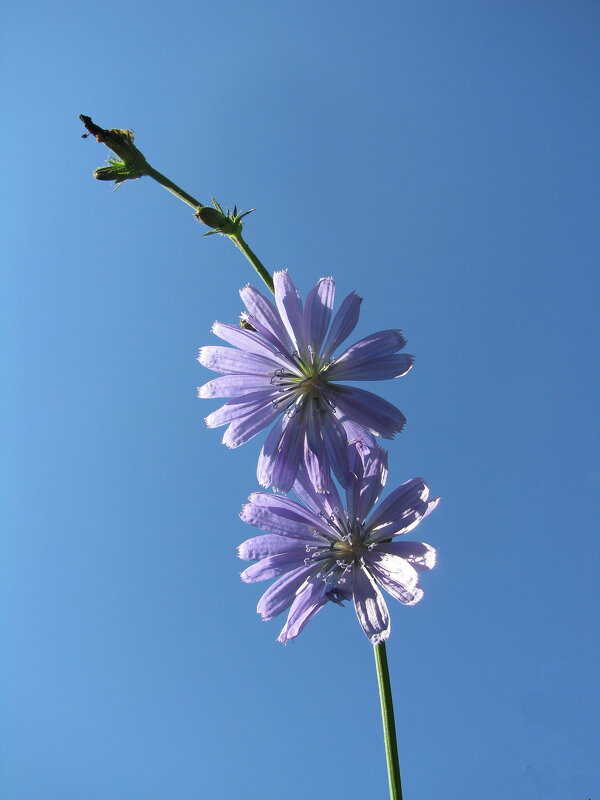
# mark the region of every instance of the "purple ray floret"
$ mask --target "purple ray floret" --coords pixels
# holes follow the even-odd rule
[[[287,619],[277,641],[285,643],[297,636],[309,620],[330,600],[341,605],[344,600],[352,600],[362,629],[373,644],[379,644],[390,636],[390,621],[387,606],[380,587],[405,605],[415,605],[424,594],[418,586],[418,572],[434,567],[436,552],[429,544],[410,541],[394,541],[396,537],[411,530],[437,506],[439,498],[429,500],[429,489],[421,478],[413,478],[390,493],[374,512],[370,513],[387,479],[387,454],[378,447],[368,447],[361,442],[353,442],[348,447],[348,465],[353,477],[346,488],[345,509],[335,484],[330,480],[326,492],[316,490],[304,465],[300,468],[294,489],[300,501],[264,492],[252,494],[240,515],[243,521],[267,532],[244,542],[239,548],[239,558],[256,562],[241,573],[242,581],[253,582],[276,578],[261,598],[256,609],[266,621],[289,609]]]
[[[350,480],[345,453],[348,442],[357,439],[374,445],[374,435],[390,439],[404,427],[405,417],[395,406],[368,391],[338,383],[342,381],[380,380],[404,376],[412,368],[413,356],[399,353],[406,343],[400,330],[384,330],[362,339],[334,358],[334,353],[356,327],[361,300],[354,292],[348,295],[332,319],[335,288],[333,278],[322,278],[309,293],[304,306],[287,270],[274,273],[275,305],[249,284],[239,292],[247,308],[243,328],[216,322],[212,331],[232,347],[214,346],[201,347],[198,360],[201,364],[224,375],[198,387],[201,398],[232,398],[205,419],[209,427],[227,426],[222,442],[232,448],[240,446],[273,423],[260,454],[256,475],[260,484],[286,493],[293,487],[300,464],[304,464],[317,491],[324,491],[332,469],[343,486]]]

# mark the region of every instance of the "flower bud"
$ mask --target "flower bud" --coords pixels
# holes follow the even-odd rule
[[[233,236],[241,234],[243,225],[241,219],[255,209],[242,213],[238,213],[236,205],[231,213],[228,208],[224,211],[216,199],[213,196],[212,201],[214,207],[204,206],[199,209],[195,215],[204,225],[214,229],[203,235],[210,235],[215,233],[219,233],[224,235]]]
[[[230,218],[215,208],[208,206],[204,206],[196,213],[196,217],[204,224],[208,227],[215,229],[215,231],[226,234],[234,233],[236,226]]]
[[[123,162],[109,157],[108,162],[109,166],[101,167],[94,171],[93,176],[95,179],[103,181],[114,181],[117,187],[126,180],[135,179],[140,177],[145,173],[137,168],[129,166]]]

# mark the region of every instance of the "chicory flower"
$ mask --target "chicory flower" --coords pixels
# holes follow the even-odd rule
[[[244,542],[239,548],[239,558],[256,562],[241,573],[242,581],[251,582],[277,578],[260,599],[257,610],[264,620],[269,620],[289,609],[287,620],[277,640],[285,643],[297,636],[312,617],[330,601],[341,604],[346,600],[352,600],[361,627],[371,642],[378,645],[390,635],[390,617],[380,586],[404,605],[415,605],[424,594],[418,585],[418,572],[434,567],[436,555],[434,548],[425,543],[394,540],[415,528],[438,504],[439,498],[428,500],[429,489],[421,478],[413,478],[393,491],[371,512],[387,479],[387,454],[379,448],[369,448],[359,441],[348,446],[348,465],[353,477],[346,489],[346,503],[344,508],[335,484],[330,480],[327,492],[316,491],[304,466],[300,469],[294,489],[300,501],[268,493],[254,493],[240,514],[243,521],[268,532]]]
[[[228,402],[206,418],[207,427],[228,426],[222,442],[231,448],[240,446],[273,423],[260,454],[257,470],[260,485],[286,493],[292,488],[301,463],[305,464],[309,478],[319,492],[326,490],[331,468],[342,485],[346,485],[350,479],[345,457],[348,442],[359,439],[374,446],[374,435],[390,439],[404,427],[405,417],[396,407],[371,392],[337,383],[341,381],[381,380],[406,375],[413,363],[413,356],[398,353],[407,343],[399,330],[384,330],[362,339],[334,358],[335,352],[357,325],[361,300],[354,292],[347,296],[332,320],[335,286],[333,278],[322,278],[309,293],[304,306],[287,270],[274,273],[275,306],[254,287],[247,285],[240,293],[248,311],[243,317],[243,327],[215,322],[211,331],[234,347],[208,346],[200,348],[198,361],[208,368],[224,374],[198,388],[200,398],[231,397]]]

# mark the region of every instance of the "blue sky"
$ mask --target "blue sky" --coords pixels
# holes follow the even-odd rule
[[[353,289],[365,298],[356,337],[384,328],[402,327],[417,362],[408,377],[374,388],[408,416],[406,430],[390,444],[390,487],[419,474],[444,501],[413,535],[438,547],[440,563],[423,581],[425,599],[412,609],[392,605],[391,664],[405,800],[598,800],[597,588],[598,530],[598,262],[600,10],[596,2],[269,2],[213,4],[7,3],[2,12],[3,160],[2,239],[3,478],[0,798],[8,800],[177,800],[185,798],[386,797],[387,788],[372,651],[350,608],[327,607],[287,648],[276,643],[280,622],[261,623],[254,609],[263,586],[242,585],[234,548],[251,533],[236,515],[255,484],[258,441],[229,452],[202,420],[217,404],[196,399],[196,387],[212,375],[194,360],[215,319],[233,323],[242,307],[236,290],[255,277],[239,253],[221,236],[204,238],[189,209],[147,178],[113,191],[90,177],[109,153],[92,139],[81,139],[80,112],[106,127],[132,128],[149,161],[202,200],[257,209],[245,226],[246,238],[270,269],[287,267],[304,294],[321,275],[335,275],[339,299]]]

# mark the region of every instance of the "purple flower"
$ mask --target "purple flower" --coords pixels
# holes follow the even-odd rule
[[[300,463],[304,462],[317,491],[325,491],[331,468],[344,486],[350,478],[345,459],[346,445],[355,438],[374,445],[373,436],[391,438],[404,427],[405,417],[396,407],[376,395],[362,389],[336,384],[346,380],[381,380],[405,375],[412,366],[413,356],[396,353],[407,343],[399,330],[384,330],[362,339],[334,359],[332,355],[357,325],[361,300],[354,292],[347,296],[331,322],[335,288],[333,278],[322,278],[309,293],[304,307],[287,270],[274,273],[275,306],[249,284],[239,292],[249,312],[243,316],[245,328],[215,322],[212,331],[234,347],[210,346],[200,348],[198,361],[205,366],[224,375],[198,387],[201,398],[226,397],[233,398],[205,419],[209,427],[228,425],[222,442],[232,448],[239,447],[274,422],[259,456],[257,475],[260,484],[286,493],[293,487]]]
[[[372,643],[376,645],[389,637],[390,621],[387,606],[379,586],[404,605],[413,605],[421,599],[423,592],[417,585],[419,571],[431,569],[435,563],[435,550],[427,544],[409,541],[393,541],[395,537],[410,531],[437,506],[439,499],[428,500],[429,490],[421,478],[413,478],[396,489],[369,515],[386,481],[387,473],[387,454],[379,448],[369,449],[358,441],[348,446],[348,461],[353,477],[346,490],[346,511],[335,486],[331,481],[327,493],[315,491],[304,466],[300,469],[294,490],[302,502],[297,502],[289,498],[262,492],[251,495],[240,515],[244,521],[269,533],[246,540],[239,548],[240,559],[258,561],[240,574],[244,582],[254,582],[273,578],[277,579],[262,596],[256,609],[266,621],[289,609],[287,620],[277,640],[285,643],[298,635],[309,620],[329,601],[337,603],[352,599],[360,625]]]

